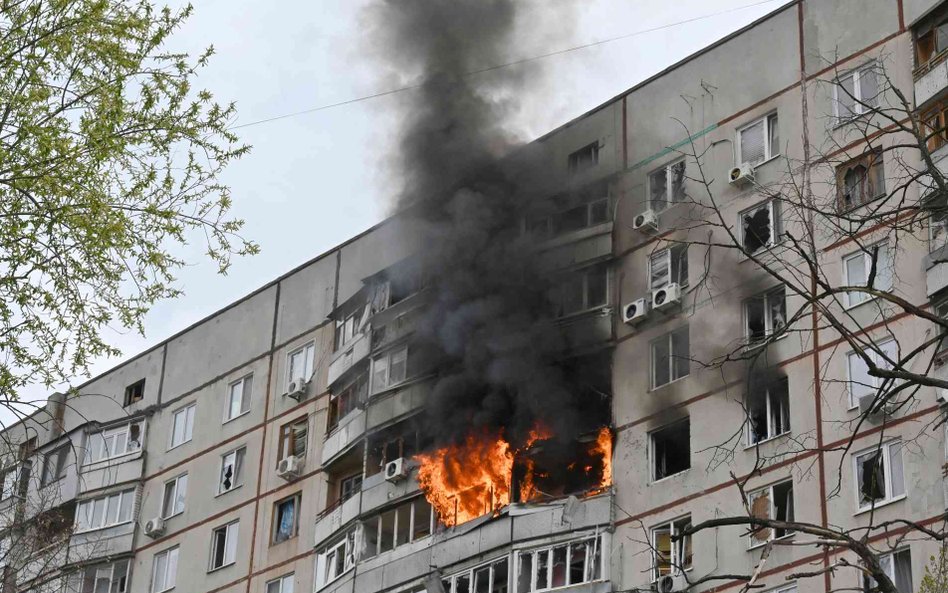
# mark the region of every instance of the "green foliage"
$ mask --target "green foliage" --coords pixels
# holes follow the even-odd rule
[[[929,564],[926,569],[917,593],[948,593],[948,553],[946,553],[946,547],[943,545],[940,550],[938,556],[931,556]]]
[[[179,296],[173,276],[185,262],[180,254],[190,239],[199,236],[209,258],[225,273],[232,256],[255,253],[259,247],[239,236],[242,221],[229,217],[230,190],[218,180],[223,167],[249,150],[227,127],[235,118],[234,104],[218,105],[209,92],[192,90],[192,81],[213,51],[195,57],[165,50],[167,39],[191,15],[191,6],[177,12],[136,0],[0,0],[0,399],[15,399],[18,388],[30,383],[55,384],[85,370],[92,359],[118,353],[100,335],[106,325],[142,330],[142,317],[157,300]]]

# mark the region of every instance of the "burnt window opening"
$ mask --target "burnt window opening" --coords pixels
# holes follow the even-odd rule
[[[573,232],[607,223],[611,220],[609,186],[605,183],[595,183],[579,191],[559,195],[544,201],[524,218],[523,230],[536,239],[542,240],[563,234]]]
[[[656,481],[682,472],[690,469],[690,417],[679,421],[650,433],[650,442],[652,473],[652,480]]]
[[[849,162],[839,166],[836,171],[836,178],[838,197],[838,208],[840,212],[846,212],[859,207],[885,194],[886,190],[885,183],[883,155],[880,149],[865,154]]]
[[[746,402],[749,426],[749,444],[755,444],[789,432],[790,428],[788,379],[785,377],[772,382],[765,387],[753,390],[753,393],[748,393]]]
[[[568,157],[568,169],[571,174],[576,174],[589,169],[596,165],[599,159],[599,144],[597,140],[572,153]]]
[[[144,396],[145,379],[141,379],[125,388],[124,401],[124,406],[126,407],[134,403],[142,400]]]
[[[754,255],[773,246],[780,231],[779,204],[777,200],[770,200],[743,212],[739,216],[740,221],[739,226],[742,247],[747,254]]]
[[[422,436],[421,432],[410,421],[406,421],[370,437],[366,468],[366,476],[371,476],[381,471],[388,462],[401,458],[409,458],[424,450],[428,443]]]
[[[668,248],[656,251],[649,257],[648,268],[649,287],[654,291],[664,287],[670,283],[676,283],[683,287],[688,285],[688,244],[678,244]]]
[[[765,341],[770,337],[780,333],[785,329],[787,321],[786,304],[786,287],[782,285],[746,300],[744,304],[745,324],[745,338],[748,345],[755,345]]]
[[[773,485],[749,494],[749,500],[751,516],[761,519],[793,523],[794,519],[793,480]],[[784,527],[775,528],[761,527],[752,531],[750,535],[750,546],[753,547],[774,539],[781,538],[793,533],[793,531]]]
[[[339,421],[353,411],[360,408],[366,400],[368,389],[368,382],[367,375],[363,373],[355,381],[344,388],[338,393],[331,394],[328,413],[327,431],[333,431],[338,425]]]

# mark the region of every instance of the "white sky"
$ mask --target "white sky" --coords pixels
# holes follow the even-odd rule
[[[186,296],[157,305],[146,318],[146,336],[117,331],[109,337],[129,358],[271,280],[382,220],[393,191],[386,160],[397,142],[396,97],[385,97],[243,128],[239,134],[254,150],[227,170],[223,180],[233,188],[233,214],[246,220],[245,235],[262,245],[261,255],[235,261],[228,276],[219,276],[206,264],[192,265],[178,276]],[[222,101],[237,101],[240,124],[355,98],[401,86],[368,57],[370,45],[363,10],[371,0],[335,0],[262,2],[258,0],[194,0],[195,14],[172,39],[172,47],[196,52],[212,43],[217,53],[196,82]],[[577,116],[675,62],[782,5],[786,0],[532,0],[535,5],[573,3],[576,19],[569,34],[553,30],[524,41],[525,47],[512,49],[511,60],[679,23],[673,26],[543,60],[525,67],[547,68],[547,82],[524,91],[516,120],[509,123],[526,138],[533,138]],[[118,364],[123,359],[103,359],[91,365],[93,376]],[[42,401],[48,391],[38,386],[22,394],[25,401]],[[12,414],[2,409],[0,422],[7,422]],[[200,249],[195,249],[192,260],[200,260]]]

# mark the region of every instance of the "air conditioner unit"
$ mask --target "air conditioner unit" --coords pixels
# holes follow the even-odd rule
[[[165,521],[159,517],[146,521],[144,528],[145,535],[153,538],[157,538],[165,532]]]
[[[688,583],[684,575],[679,574],[677,575],[667,575],[660,577],[658,581],[655,584],[655,590],[659,593],[676,593],[688,591]]]
[[[282,478],[287,480],[291,480],[299,477],[303,464],[303,459],[293,455],[289,455],[280,461],[277,468],[277,475]]]
[[[936,388],[936,402],[941,406],[945,406],[948,402],[948,389],[940,388]]]
[[[407,478],[408,474],[408,468],[405,458],[398,458],[386,463],[384,470],[385,479],[389,481],[394,482]]]
[[[291,380],[283,397],[289,397],[299,402],[304,396],[307,382],[300,378]]]
[[[678,283],[670,283],[652,292],[652,308],[659,310],[670,308],[680,303],[681,293]]]
[[[656,232],[658,229],[658,217],[655,211],[650,209],[648,209],[633,218],[633,229],[641,232],[650,234]]]
[[[647,301],[645,298],[641,298],[625,304],[622,310],[623,318],[623,322],[630,325],[633,325],[643,321],[647,313]]]
[[[731,169],[729,176],[729,182],[734,185],[742,186],[748,183],[754,183],[755,177],[753,167],[747,163],[742,163],[742,164]]]
[[[860,397],[858,403],[860,414],[865,416],[867,422],[876,423],[882,422],[887,415],[891,415],[894,407],[890,400],[881,406],[876,403],[877,394],[873,393]]]

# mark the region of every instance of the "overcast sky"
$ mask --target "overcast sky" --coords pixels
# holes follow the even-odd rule
[[[210,265],[195,264],[178,275],[186,296],[157,305],[146,318],[146,336],[117,331],[109,337],[129,358],[383,219],[394,189],[387,162],[397,137],[397,96],[388,96],[241,128],[241,138],[254,147],[249,155],[229,168],[223,180],[233,188],[234,215],[246,220],[245,234],[263,247],[260,255],[235,261],[228,276],[217,276]],[[262,2],[258,0],[196,0],[193,18],[173,39],[172,47],[194,52],[212,44],[217,52],[196,82],[223,101],[237,101],[240,125],[396,88],[401,84],[370,58],[371,46],[364,10],[373,0],[335,0]],[[544,3],[573,4],[576,18],[568,29],[549,30],[523,37],[523,46],[511,49],[512,60],[641,32],[623,39],[545,59],[520,67],[546,69],[546,82],[524,90],[515,120],[509,123],[525,138],[532,138],[566,122],[673,63],[788,2],[780,0],[525,0],[541,7]],[[114,367],[122,359],[105,359],[92,364],[93,376]],[[31,401],[43,398],[47,390],[35,387],[23,395]]]

